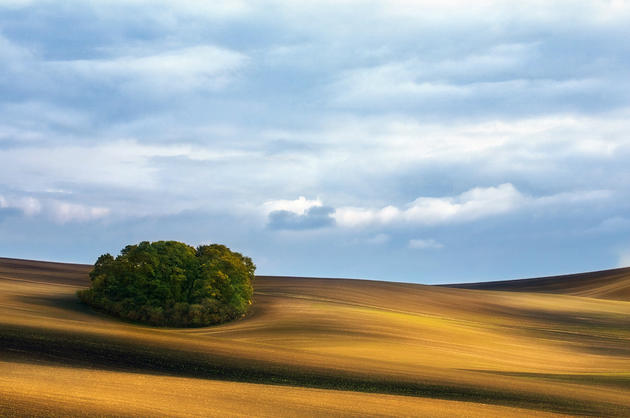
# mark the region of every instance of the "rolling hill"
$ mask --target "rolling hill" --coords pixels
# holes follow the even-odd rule
[[[487,284],[466,284],[461,288],[372,281],[258,276],[255,282],[255,306],[247,318],[218,326],[186,329],[157,328],[122,322],[96,312],[78,302],[75,291],[88,285],[89,266],[8,259],[0,259],[0,415],[48,416],[52,415],[249,416],[502,416],[563,415],[630,416],[630,302],[623,299],[628,270],[589,273],[580,275]]]
[[[608,299],[630,301],[630,268],[613,269],[593,272],[527,279],[511,280],[445,285],[446,287],[469,289],[527,292],[564,294],[569,295]]]

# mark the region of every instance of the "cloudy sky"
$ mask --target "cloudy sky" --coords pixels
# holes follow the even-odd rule
[[[502,279],[584,271],[630,265],[630,11],[630,1],[486,1],[474,2],[380,0],[366,1],[245,1],[215,2],[175,1],[0,1],[0,256],[91,263],[103,252],[117,253],[124,245],[144,240],[173,239],[194,244],[219,242],[253,257],[261,274],[351,277],[429,283]]]

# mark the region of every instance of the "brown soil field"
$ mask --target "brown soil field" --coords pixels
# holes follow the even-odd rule
[[[258,276],[255,285],[255,304],[247,318],[218,326],[186,329],[157,328],[123,322],[94,311],[77,300],[76,291],[87,286],[90,266],[6,259],[0,259],[0,415],[19,416],[83,415],[106,416],[520,416],[545,415],[630,416],[630,302],[620,292],[612,299],[607,289],[625,281],[624,271],[598,272],[557,278],[565,285],[551,286],[547,277],[539,288],[531,284],[498,290],[472,289],[372,281]],[[602,276],[618,278],[601,282]]]
[[[446,285],[446,287],[452,287],[466,289],[495,290],[508,291],[552,293],[630,301],[630,268],[619,268],[615,269],[583,273],[528,279],[512,280]]]

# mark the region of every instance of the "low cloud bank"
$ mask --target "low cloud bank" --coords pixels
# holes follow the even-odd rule
[[[406,225],[429,226],[460,222],[470,222],[485,218],[527,209],[534,209],[593,200],[600,200],[608,198],[612,192],[604,190],[569,192],[537,197],[521,193],[512,183],[505,183],[497,186],[487,187],[476,187],[455,196],[431,197],[419,197],[403,207],[391,205],[380,208],[358,207],[335,207],[323,206],[321,199],[309,200],[302,196],[295,200],[282,200],[266,202],[263,207],[267,212],[269,224],[272,229],[305,229],[336,225],[348,228],[357,228],[371,226],[382,226],[399,224]]]

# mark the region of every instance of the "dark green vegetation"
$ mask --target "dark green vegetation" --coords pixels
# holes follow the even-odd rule
[[[243,316],[252,302],[255,266],[251,259],[218,244],[204,245],[194,248],[186,244],[174,241],[149,242],[145,241],[137,245],[126,246],[116,258],[107,253],[99,257],[90,274],[92,287],[78,292],[80,299],[92,306],[124,319],[160,326],[202,326],[220,323]]]

